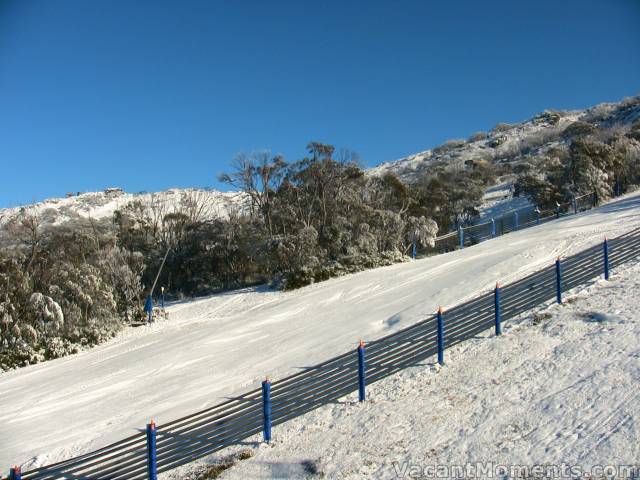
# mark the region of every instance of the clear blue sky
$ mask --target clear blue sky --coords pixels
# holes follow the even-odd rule
[[[129,191],[151,191],[176,186],[219,186],[216,179],[237,152],[267,149],[298,159],[311,139],[358,151],[367,166],[395,159],[498,124],[522,120],[546,108],[572,109],[640,94],[640,0],[420,1],[172,1],[0,0],[0,206],[8,206],[65,194],[119,185]]]

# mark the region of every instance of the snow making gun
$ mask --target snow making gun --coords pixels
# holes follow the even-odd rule
[[[150,324],[153,320],[152,316],[153,310],[153,300],[152,296],[155,289],[156,285],[169,253],[170,249],[171,248],[167,248],[167,250],[164,256],[160,267],[157,273],[154,281],[146,300],[144,308],[144,312],[148,314],[148,321]]]

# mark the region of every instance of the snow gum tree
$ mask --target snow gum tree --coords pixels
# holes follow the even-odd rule
[[[13,248],[0,251],[0,368],[5,369],[67,354],[109,338],[123,326],[140,317],[140,274],[143,264],[139,257],[118,247],[108,225],[97,225],[91,221],[78,223],[72,222],[59,226],[31,228],[35,223],[28,223],[26,229],[11,225],[11,232],[14,236]]]
[[[239,156],[232,165],[233,171],[220,177],[224,181],[243,190],[251,200],[251,207],[248,213],[249,222],[255,226],[256,244],[261,245],[255,258],[265,278],[286,288],[292,288],[347,272],[399,260],[408,250],[412,240],[408,240],[408,229],[415,233],[417,227],[424,245],[429,244],[428,235],[435,236],[437,229],[433,221],[427,222],[427,213],[421,210],[420,215],[413,215],[418,202],[410,188],[392,174],[382,178],[366,176],[353,152],[343,150],[337,153],[333,146],[311,141],[307,146],[307,155],[301,159],[290,163],[279,157],[263,153]]]

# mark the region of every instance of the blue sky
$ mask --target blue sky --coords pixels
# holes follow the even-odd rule
[[[573,109],[640,94],[640,0],[432,1],[168,1],[0,0],[0,151],[1,171],[0,206],[16,205],[76,191],[89,191],[117,185],[133,192],[158,190],[176,186],[219,186],[216,179],[238,152],[268,149],[292,160],[304,156],[306,144],[313,139],[357,151],[367,166],[394,159],[507,122],[523,120],[546,108]]]

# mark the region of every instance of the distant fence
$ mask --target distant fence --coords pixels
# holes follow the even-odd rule
[[[491,328],[499,335],[503,323],[532,308],[553,300],[562,303],[562,293],[601,275],[608,279],[610,270],[638,257],[640,253],[640,228],[586,249],[518,280],[443,311],[395,333],[359,346],[355,352],[351,351],[274,382],[266,380],[260,388],[201,411],[157,427],[153,424],[147,425],[147,430],[92,452],[61,462],[21,473],[16,469],[12,478],[33,480],[70,479],[155,479],[158,473],[170,470],[242,441],[262,431],[267,442],[271,437],[271,428],[340,398],[354,391],[359,391],[359,400],[364,401],[366,386],[410,366],[414,366],[435,355],[442,364],[446,349]]]
[[[481,223],[459,228],[455,231],[448,233],[436,238],[434,247],[425,250],[429,251],[446,252],[476,244],[488,239],[503,235],[510,232],[523,229],[568,215],[573,214],[593,208],[596,204],[595,194],[591,193],[575,197],[572,201],[559,204],[555,209],[541,210],[532,205],[509,211]]]

